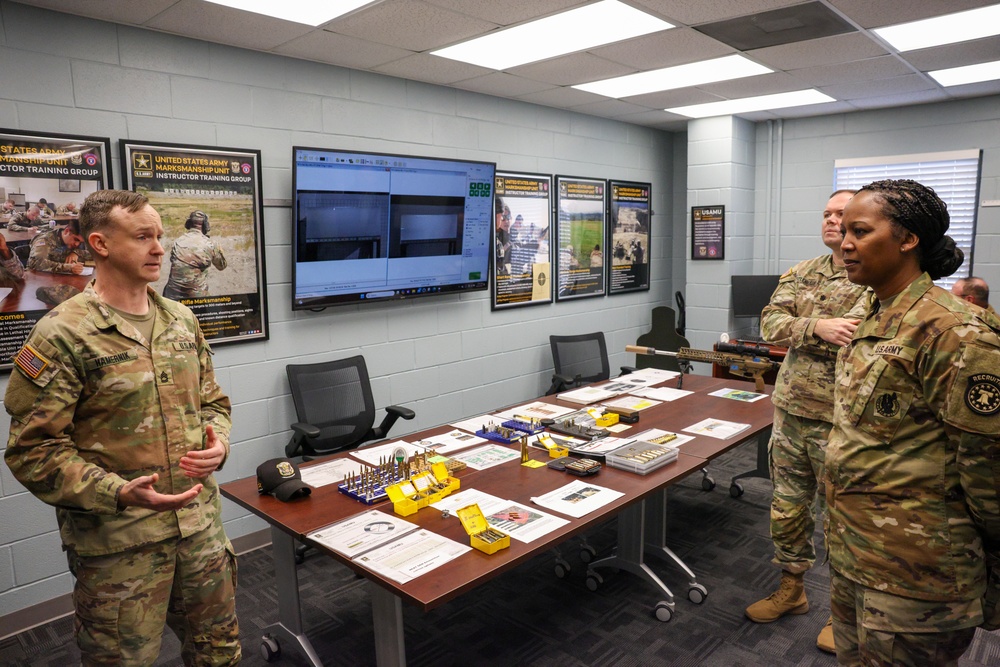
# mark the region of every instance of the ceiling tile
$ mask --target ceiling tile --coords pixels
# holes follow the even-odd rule
[[[429,3],[471,17],[487,21],[502,26],[509,26],[548,16],[585,3],[580,0],[504,0],[500,3],[496,0],[425,0]]]
[[[854,27],[839,15],[819,2],[808,2],[798,5],[734,18],[698,26],[698,30],[740,50],[754,49],[815,39],[855,31]]]
[[[615,99],[608,99],[596,102],[589,102],[584,104],[572,106],[573,110],[594,115],[613,118],[629,115],[634,115],[652,110],[649,108]]]
[[[143,24],[144,26],[184,36],[257,50],[268,50],[311,31],[310,26],[263,16],[197,0],[181,0]],[[220,26],[225,26],[225,30],[220,30]]]
[[[480,35],[497,28],[496,24],[462,15],[419,0],[386,0],[368,8],[327,24],[327,28],[336,32],[384,44],[396,46],[413,51],[424,51],[452,44],[467,38]]]
[[[650,108],[664,108],[723,101],[722,97],[705,92],[696,88],[679,89],[659,92],[624,98],[625,101]]]
[[[876,79],[882,79],[912,73],[911,69],[896,57],[888,55],[832,65],[829,65],[790,70],[790,74],[802,81],[805,85],[814,86],[823,86],[837,84],[847,84],[851,82],[866,83]]]
[[[885,49],[865,35],[858,33],[850,33],[794,43],[747,51],[747,55],[759,63],[781,70],[797,69],[836,64],[888,54]]]
[[[418,53],[374,68],[376,71],[394,76],[433,83],[448,84],[492,73],[490,69],[441,57],[423,53]]]
[[[567,86],[634,73],[635,69],[582,52],[516,67],[509,69],[509,73],[552,84]]]
[[[959,43],[912,51],[901,54],[904,59],[920,71],[929,71],[949,68],[992,61],[1000,59],[1000,36],[986,38]]]
[[[637,0],[633,4],[651,9],[662,14],[665,19],[673,19],[689,26],[722,20],[734,17],[758,13],[800,4],[803,0],[698,0],[694,2],[690,0]]]
[[[677,28],[659,32],[601,47],[591,49],[588,53],[644,71],[715,58],[734,53],[734,49],[690,28]]]
[[[357,69],[372,69],[389,62],[411,55],[411,51],[383,44],[373,43],[347,35],[338,34],[325,30],[315,30],[307,34],[289,41],[274,49],[275,53]]]
[[[784,72],[777,72],[768,74],[702,85],[697,87],[700,90],[727,99],[733,99],[793,91],[804,89],[801,81]]]
[[[833,7],[850,16],[853,21],[865,28],[884,27],[985,6],[996,3],[992,1],[976,0],[913,0],[886,2],[867,0],[827,0]]]
[[[912,74],[890,78],[861,81],[820,87],[820,91],[840,100],[855,100],[866,97],[875,96],[884,96],[899,93],[908,93],[937,88],[936,84],[923,75]]]
[[[592,102],[599,102],[608,99],[594,94],[567,87],[560,87],[517,96],[521,100],[534,103],[565,108],[569,108]]]
[[[179,0],[146,0],[139,2],[132,0],[31,0],[24,3],[36,6],[104,20],[112,22],[139,25],[144,23],[177,2]]]
[[[946,101],[950,98],[946,92],[938,88],[863,98],[851,100],[850,104],[855,108],[868,108],[899,107],[927,103]]]
[[[550,84],[543,83],[501,72],[496,72],[483,76],[469,79],[451,84],[455,87],[501,97],[516,97],[553,88]]]

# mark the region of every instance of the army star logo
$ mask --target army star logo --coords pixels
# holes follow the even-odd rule
[[[896,392],[884,394],[877,398],[875,404],[875,413],[882,417],[893,417],[897,415],[900,407]]]
[[[965,395],[965,404],[976,414],[987,416],[996,415],[1000,410],[1000,377],[987,373],[971,375],[968,380],[968,385]]]

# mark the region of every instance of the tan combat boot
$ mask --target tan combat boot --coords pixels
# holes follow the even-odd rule
[[[808,612],[809,606],[803,583],[803,573],[793,574],[783,570],[778,590],[766,598],[751,605],[745,611],[746,616],[751,620],[758,623],[767,623],[772,622],[787,614],[804,614]]]
[[[832,615],[824,627],[819,634],[817,638],[817,648],[827,653],[836,654],[832,623]]]

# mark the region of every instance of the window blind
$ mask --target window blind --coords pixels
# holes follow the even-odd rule
[[[950,220],[949,234],[965,254],[965,262],[954,274],[936,281],[939,286],[948,290],[957,279],[970,276],[972,269],[980,175],[981,150],[976,149],[950,152],[835,160],[835,189],[857,189],[874,181],[888,179],[912,179],[930,187],[947,203]]]

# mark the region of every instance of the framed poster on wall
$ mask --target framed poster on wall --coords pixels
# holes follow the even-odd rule
[[[692,253],[691,258],[695,260],[722,260],[725,256],[725,208],[723,205],[707,206],[691,207],[692,241]]]
[[[550,244],[551,212],[551,175],[496,172],[495,183],[494,273],[492,284],[492,310],[548,303],[552,302],[552,281]]]
[[[12,367],[12,358],[18,352],[36,322],[57,304],[83,290],[93,275],[93,263],[85,252],[69,252],[66,262],[53,266],[51,270],[27,269],[32,240],[45,234],[60,234],[76,225],[76,214],[65,212],[67,204],[79,205],[88,194],[111,186],[110,140],[105,138],[0,129],[0,203],[3,207],[0,223],[3,240],[0,257],[11,264],[0,267],[0,370],[9,371]],[[63,186],[70,183],[76,188],[68,192]],[[14,275],[9,266],[16,266],[20,275]],[[37,206],[43,198],[45,212]],[[6,210],[9,201],[14,208]]]
[[[648,290],[650,283],[651,189],[651,184],[608,180],[609,200],[609,260],[610,266],[608,290],[609,294]]]
[[[260,156],[260,150],[211,147],[121,140],[124,187],[145,195],[161,217],[165,233],[163,244],[167,253],[160,279],[153,286],[158,292],[191,307],[207,339],[214,344],[264,339],[268,338]]]
[[[606,278],[604,255],[606,244],[606,182],[602,180],[562,176],[556,176],[557,208],[555,237],[557,242],[556,277],[557,286],[556,299],[561,300],[604,295]]]

